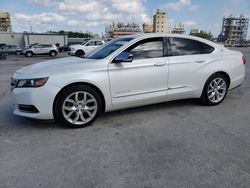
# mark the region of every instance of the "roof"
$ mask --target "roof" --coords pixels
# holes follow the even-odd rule
[[[201,38],[199,37],[183,34],[175,34],[159,33],[141,33],[143,34],[128,35],[120,37],[121,38],[126,38],[131,37],[129,38],[139,39],[155,37],[174,37],[190,39],[199,41],[205,43],[209,45],[218,47],[220,48],[221,46],[213,42],[206,39]]]

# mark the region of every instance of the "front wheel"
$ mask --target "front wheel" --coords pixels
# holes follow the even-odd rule
[[[52,57],[54,57],[58,54],[54,51],[52,51],[48,54]]]
[[[85,52],[81,50],[77,50],[79,51],[76,51],[75,56],[78,57],[83,57],[85,54]]]
[[[27,52],[26,53],[26,57],[32,57],[33,55],[33,53],[29,51]]]
[[[206,105],[212,106],[220,104],[224,99],[226,97],[229,85],[228,81],[224,75],[217,73],[213,75],[207,80],[207,81],[204,87],[203,92],[201,98],[201,102]]]
[[[90,125],[95,121],[97,117],[102,111],[102,101],[98,93],[92,88],[88,86],[84,85],[75,85],[69,87],[62,91],[55,104],[54,112],[56,120],[58,120],[63,123],[68,125],[73,128],[78,128],[85,127]]]

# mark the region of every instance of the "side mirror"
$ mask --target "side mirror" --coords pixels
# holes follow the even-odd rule
[[[113,63],[117,63],[128,62],[132,62],[133,60],[133,54],[132,54],[128,52],[122,52],[117,56],[116,57],[113,61]]]

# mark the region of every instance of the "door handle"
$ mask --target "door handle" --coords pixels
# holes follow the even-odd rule
[[[154,66],[163,66],[167,64],[164,62],[157,62],[159,63],[155,63]]]
[[[199,59],[194,62],[198,63],[202,63],[206,61],[207,60],[203,60]]]

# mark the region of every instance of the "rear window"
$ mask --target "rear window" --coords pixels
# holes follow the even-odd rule
[[[174,56],[192,55],[204,54],[208,54],[213,52],[214,50],[214,48],[206,44],[195,40],[182,38],[169,38],[170,43],[171,47],[171,55]]]
[[[201,48],[202,46],[201,53],[202,54],[209,54],[213,52],[215,50],[214,47],[208,45],[204,43],[201,43],[200,41]]]

